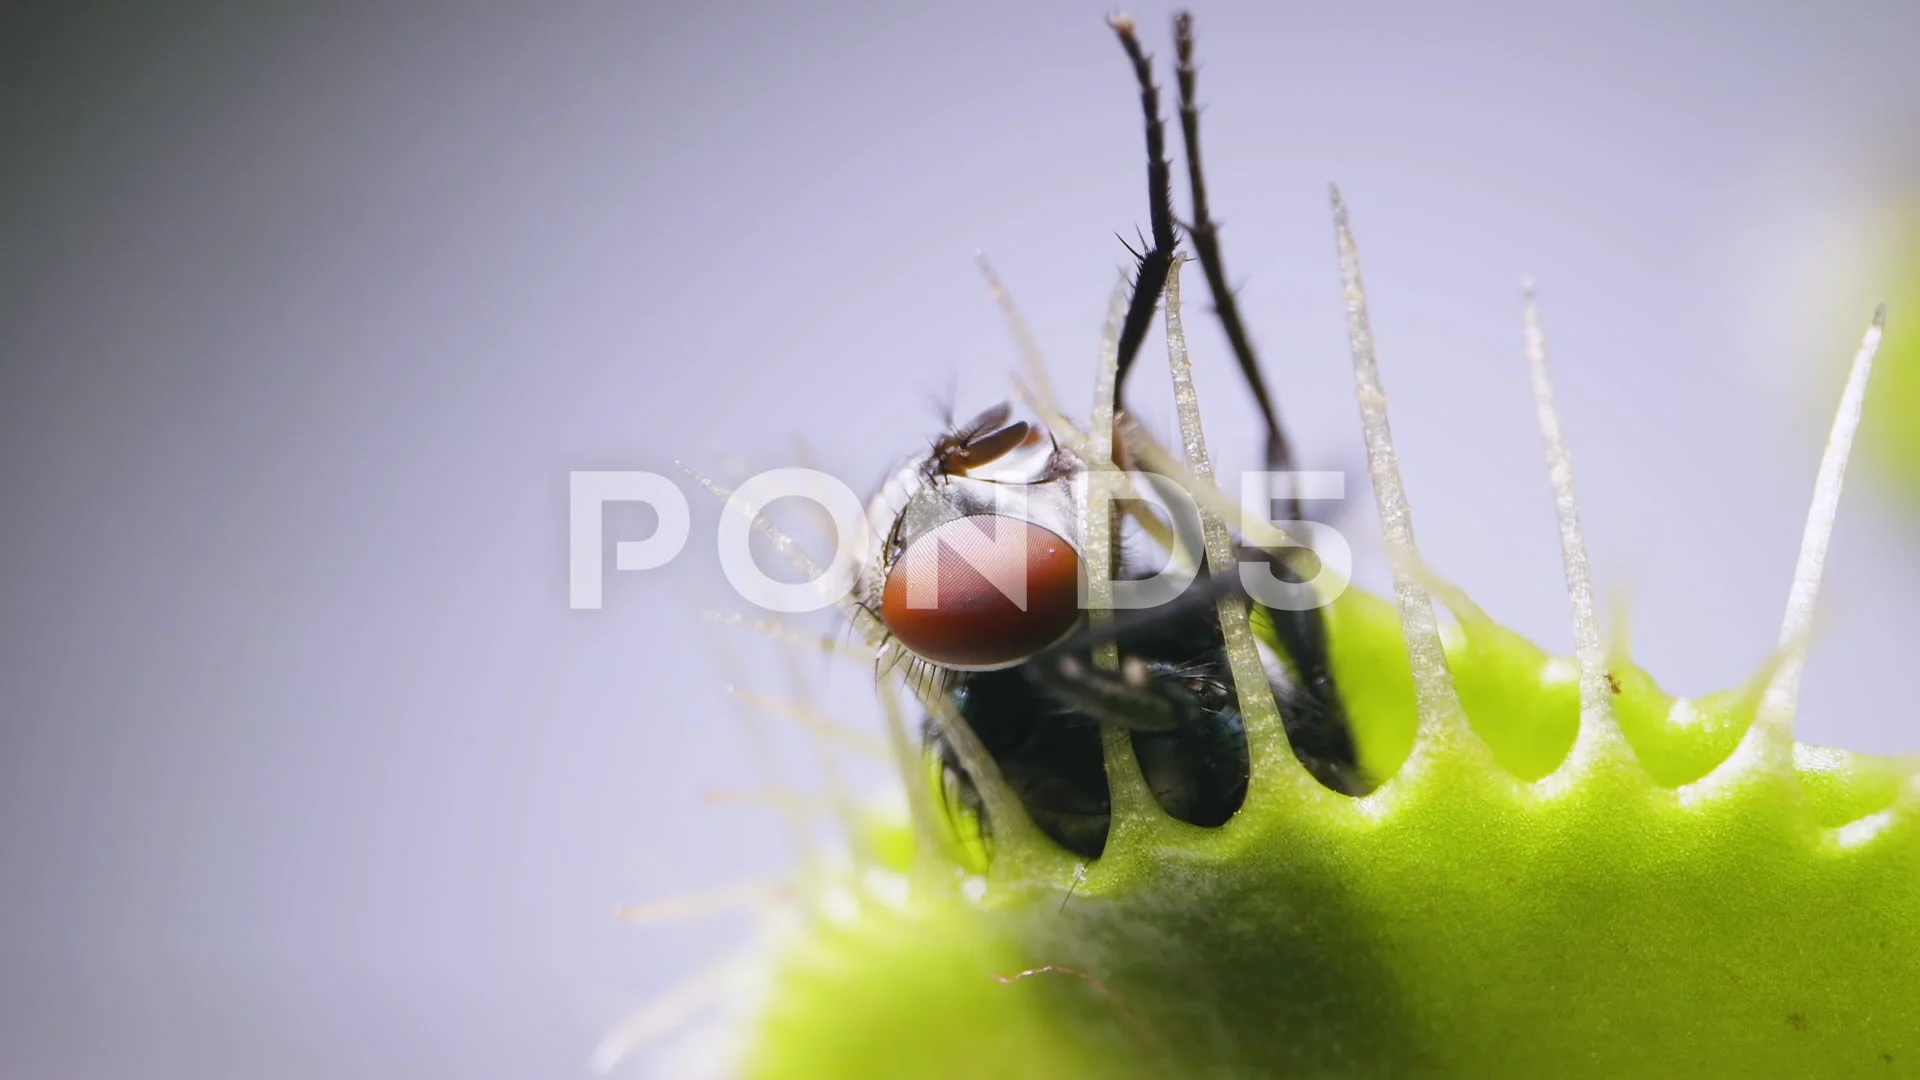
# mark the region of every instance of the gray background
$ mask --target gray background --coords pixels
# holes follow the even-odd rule
[[[605,611],[566,609],[566,473],[695,462],[725,473],[810,459],[862,491],[938,426],[930,401],[956,379],[963,413],[1000,397],[1014,354],[971,260],[988,251],[1028,311],[1065,387],[1083,394],[1124,234],[1145,221],[1139,125],[1126,70],[1094,4],[747,6],[568,2],[525,6],[7,5],[0,19],[0,1076],[575,1076],[610,1025],[747,931],[738,918],[662,930],[615,924],[614,906],[778,872],[791,846],[765,810],[709,804],[707,792],[758,784],[699,610],[729,603],[711,549],[716,509],[696,497],[693,545],[669,571],[611,576]],[[1883,284],[1813,253],[1834,219],[1865,220],[1920,90],[1920,7],[1886,4],[1210,4],[1200,11],[1209,162],[1230,265],[1308,465],[1344,469],[1361,460],[1323,185],[1338,178],[1355,212],[1400,446],[1427,556],[1497,615],[1558,649],[1569,642],[1551,512],[1519,349],[1517,275],[1537,273],[1602,589],[1629,600],[1638,652],[1671,689],[1703,693],[1747,676],[1770,648],[1837,374]],[[1903,523],[1860,485],[1841,522],[1802,731],[1812,740],[1887,751],[1917,742],[1901,687],[1920,589]],[[1250,463],[1256,437],[1212,325],[1193,319],[1212,438],[1230,462]],[[866,723],[871,699],[857,667],[808,665],[825,702]],[[1167,425],[1164,377],[1148,364],[1137,394],[1147,419]],[[1164,9],[1140,12],[1149,43],[1166,52]],[[1373,528],[1359,482],[1350,536]],[[624,536],[649,528],[639,511],[612,519]]]

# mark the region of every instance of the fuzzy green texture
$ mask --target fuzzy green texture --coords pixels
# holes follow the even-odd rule
[[[934,851],[894,860],[914,885],[904,902],[850,879],[817,884],[855,903],[818,906],[778,958],[743,1073],[753,1079],[886,1077],[1885,1076],[1920,1074],[1920,789],[1914,764],[1796,745],[1756,717],[1760,684],[1679,708],[1640,670],[1616,661],[1612,704],[1623,740],[1578,753],[1579,690],[1573,667],[1468,609],[1447,655],[1472,731],[1418,736],[1412,679],[1396,609],[1352,591],[1329,610],[1336,666],[1362,747],[1363,765],[1385,784],[1360,801],[1323,790],[1300,769],[1277,732],[1251,731],[1254,777],[1245,809],[1219,830],[1182,825],[1119,782],[1109,849],[1074,883],[1075,863],[1027,830],[996,827],[995,855],[983,892],[963,892],[956,863]]]

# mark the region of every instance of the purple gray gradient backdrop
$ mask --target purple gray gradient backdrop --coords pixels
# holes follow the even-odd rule
[[[699,610],[729,605],[712,547],[717,508],[695,490],[694,544],[670,570],[610,576],[605,611],[566,608],[566,473],[693,462],[722,473],[810,461],[864,490],[938,424],[930,402],[956,378],[962,412],[999,398],[1016,355],[971,261],[977,248],[997,262],[1081,413],[1105,302],[1145,206],[1136,102],[1099,4],[706,7],[577,2],[497,8],[9,5],[0,20],[0,1074],[9,1077],[563,1077],[579,1075],[602,1032],[747,931],[737,916],[665,930],[616,924],[615,906],[777,873],[793,855],[775,814],[706,798],[760,784]],[[1899,125],[1920,100],[1920,7],[1891,3],[1554,6],[1210,3],[1199,9],[1208,159],[1229,264],[1307,468],[1354,468],[1362,461],[1324,185],[1342,183],[1361,243],[1395,429],[1427,558],[1498,617],[1558,649],[1570,644],[1552,512],[1521,352],[1517,278],[1536,273],[1601,590],[1629,604],[1637,653],[1671,690],[1701,694],[1747,677],[1773,644],[1828,410],[1878,286],[1806,320],[1754,298],[1801,274],[1784,222],[1822,210],[1797,163]],[[1884,752],[1920,744],[1909,701],[1920,567],[1900,518],[1857,482],[1840,522],[1801,728],[1809,740]],[[1252,465],[1257,436],[1195,274],[1188,291],[1210,436],[1227,465]],[[823,703],[866,721],[872,701],[857,667],[808,665]],[[1355,473],[1345,525],[1361,560],[1377,562],[1368,485]],[[1135,393],[1149,422],[1171,424],[1156,336]],[[1782,400],[1762,372],[1785,362],[1831,371],[1803,401]],[[770,693],[788,684],[752,642],[736,644]],[[1166,9],[1140,12],[1148,44],[1166,55]],[[1818,355],[1776,356],[1786,340],[1818,342]],[[639,511],[609,531],[642,536]]]

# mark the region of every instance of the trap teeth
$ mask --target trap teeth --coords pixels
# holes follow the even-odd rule
[[[1351,231],[1347,209],[1337,187],[1329,187],[1358,402],[1371,479],[1411,662],[1420,724],[1420,738],[1414,753],[1445,743],[1453,745],[1471,737],[1447,663],[1432,602],[1417,576],[1421,563],[1413,531],[1410,503],[1406,494],[1389,423],[1386,394],[1380,376],[1357,247]]]

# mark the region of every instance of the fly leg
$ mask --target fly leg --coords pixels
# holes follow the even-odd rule
[[[1170,167],[1166,158],[1164,126],[1159,109],[1159,90],[1154,82],[1151,58],[1145,54],[1137,38],[1135,24],[1130,16],[1114,15],[1108,20],[1131,63],[1139,92],[1144,121],[1148,162],[1148,188],[1151,237],[1135,255],[1137,264],[1132,295],[1119,335],[1115,399],[1116,409],[1123,409],[1125,380],[1147,334],[1165,284],[1178,241],[1173,218]]]
[[[1119,671],[1107,671],[1094,667],[1075,654],[1036,660],[1025,667],[1030,678],[1060,703],[1105,725],[1140,732],[1167,732],[1198,721],[1204,708],[1197,696],[1170,682],[1155,679],[1149,666],[1137,656],[1124,657]]]
[[[1293,455],[1226,274],[1218,238],[1218,227],[1211,216],[1201,159],[1192,16],[1184,11],[1175,17],[1179,111],[1192,206],[1192,220],[1185,225],[1214,301],[1214,308],[1266,428],[1265,458],[1270,473],[1293,471]],[[1317,762],[1348,776],[1357,776],[1357,753],[1333,674],[1325,616],[1319,607],[1300,611],[1268,610],[1276,637],[1293,670],[1297,684],[1288,729],[1296,750],[1310,766]],[[1307,581],[1313,568],[1311,554],[1302,548],[1253,552],[1268,561],[1281,581]],[[1299,500],[1290,494],[1277,499],[1287,520],[1303,520]]]

